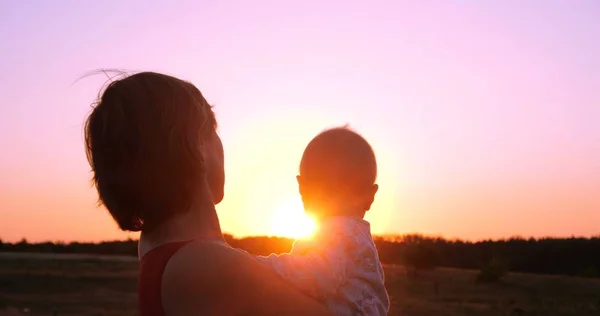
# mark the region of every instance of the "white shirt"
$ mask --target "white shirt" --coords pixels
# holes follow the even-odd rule
[[[387,315],[390,303],[384,284],[384,275],[377,251],[370,232],[370,224],[366,221],[357,218],[347,217],[332,217],[321,223],[319,230],[311,240],[297,240],[294,244],[291,252],[282,255],[258,256],[258,260],[268,265],[283,278],[302,291],[325,304],[336,315],[360,316]]]

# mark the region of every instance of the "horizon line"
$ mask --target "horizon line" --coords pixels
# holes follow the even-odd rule
[[[600,233],[593,235],[585,236],[581,235],[559,236],[545,236],[537,237],[531,236],[527,237],[519,235],[497,238],[482,238],[472,239],[456,237],[447,237],[439,235],[431,235],[420,233],[408,233],[404,234],[381,234],[373,235],[373,240],[381,239],[391,241],[396,241],[393,239],[400,239],[411,236],[417,236],[429,239],[441,239],[447,241],[457,241],[474,243],[491,241],[493,242],[513,240],[528,240],[532,239],[537,241],[541,240],[558,239],[595,239],[600,238]],[[5,240],[0,236],[0,243],[5,243],[16,244],[24,241],[30,244],[42,244],[46,243],[59,244],[71,244],[75,243],[88,244],[95,244],[115,242],[124,242],[133,241],[138,242],[140,238],[109,239],[97,241],[73,240],[69,241],[59,240],[49,240],[30,242],[25,236],[18,240]],[[239,236],[229,233],[223,233],[223,236],[229,236],[237,240],[249,239],[250,238],[273,238],[293,240],[298,239],[297,238],[275,235],[249,235]]]

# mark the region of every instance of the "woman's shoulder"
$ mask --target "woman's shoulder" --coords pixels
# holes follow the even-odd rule
[[[170,278],[192,280],[195,282],[200,281],[204,281],[200,285],[205,285],[212,286],[211,281],[220,280],[220,283],[231,281],[237,281],[237,278],[230,278],[233,276],[239,276],[238,270],[240,266],[244,267],[248,265],[256,264],[255,259],[246,253],[231,247],[223,242],[191,241],[174,254],[165,269],[165,282]],[[196,288],[199,284],[194,283]]]
[[[183,315],[191,314],[212,315],[233,315],[237,314],[232,305],[225,303],[234,296],[238,296],[235,290],[242,281],[241,275],[234,270],[236,265],[246,266],[252,258],[248,256],[244,258],[243,254],[223,243],[212,242],[192,241],[183,247],[173,255],[166,267],[163,276],[162,295],[163,305],[168,314]]]

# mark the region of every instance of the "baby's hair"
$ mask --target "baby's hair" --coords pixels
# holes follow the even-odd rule
[[[327,129],[318,134],[306,147],[300,165],[300,175],[308,182],[322,188],[320,190],[332,193],[341,191],[351,194],[370,188],[375,182],[377,177],[377,164],[375,154],[370,144],[359,134],[347,124],[341,126]]]

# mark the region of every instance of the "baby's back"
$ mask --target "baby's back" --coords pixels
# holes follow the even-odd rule
[[[379,260],[378,254],[370,232],[370,225],[365,221],[353,219],[348,219],[345,224],[346,238],[351,238],[355,240],[349,244],[355,249],[347,249],[346,253],[351,256],[349,266],[348,277],[344,283],[339,287],[335,294],[326,298],[325,303],[336,315],[387,315],[389,308],[389,298],[384,283],[384,274],[382,266]]]
[[[290,253],[278,255],[273,254],[267,257],[257,257],[258,260],[269,266],[284,279],[297,288],[320,301],[337,315],[354,315],[371,316],[386,315],[389,308],[389,300],[385,289],[383,270],[379,260],[377,251],[370,232],[370,224],[362,219],[343,216],[330,217],[321,223],[319,230],[312,240],[297,240]]]

